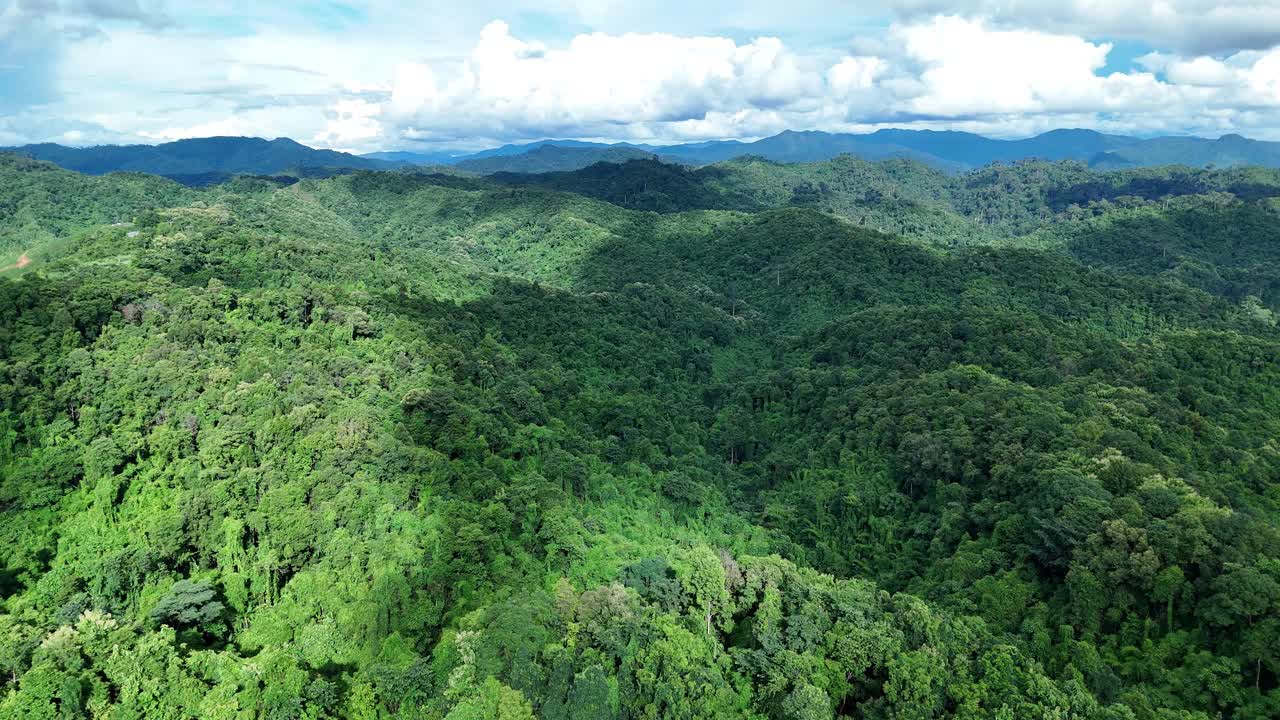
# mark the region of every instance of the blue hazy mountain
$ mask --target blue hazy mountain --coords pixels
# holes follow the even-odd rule
[[[1269,167],[1280,167],[1280,143],[1253,140],[1232,133],[1214,140],[1192,137],[1164,137],[1141,141],[1110,151],[1099,154],[1091,159],[1091,164],[1095,167],[1106,169],[1176,164],[1203,167],[1209,166],[1224,167],[1239,165],[1255,165]]]
[[[455,162],[462,162],[497,157],[523,155],[547,146],[553,146],[565,148],[600,148],[623,147],[651,151],[655,149],[651,146],[637,145],[626,143],[607,143],[573,140],[547,139],[534,142],[521,144],[509,144],[456,157]]]
[[[528,151],[514,154],[492,154],[485,156],[472,156],[453,165],[458,169],[487,175],[502,172],[527,173],[544,173],[577,170],[600,162],[621,163],[638,159],[656,159],[654,154],[636,147],[624,145],[580,145],[562,146],[555,144],[541,144]]]
[[[53,144],[41,144],[7,149],[75,171],[95,175],[119,171],[147,173],[166,176],[193,176],[214,173],[267,175],[285,173],[302,168],[362,169],[372,170],[395,168],[398,164],[331,150],[314,149],[287,138],[268,139],[244,137],[212,137],[183,140],[156,145],[103,146],[76,148]]]
[[[951,131],[921,131],[886,129],[861,137],[861,142],[906,148],[968,167],[977,167],[997,161],[1006,162],[1027,158],[1037,158],[1047,160],[1074,160],[1087,161],[1100,153],[1108,152],[1128,147],[1140,142],[1137,138],[1103,134],[1092,130],[1072,129],[1055,130],[1030,138],[1014,140],[993,139],[970,133]]]
[[[659,146],[567,140],[548,140],[503,146],[471,153],[391,151],[360,155],[311,148],[287,138],[216,137],[184,140],[156,145],[104,146],[77,148],[47,143],[5,149],[87,174],[132,171],[167,176],[195,185],[238,174],[311,176],[363,170],[383,170],[414,166],[452,165],[467,171],[485,174],[504,172],[532,173],[571,170],[599,162],[617,162],[646,157],[698,167],[750,155],[778,162],[815,162],[847,154],[866,159],[907,158],[950,172],[1030,158],[1083,161],[1102,169],[1178,164],[1196,167],[1252,164],[1280,168],[1280,144],[1230,135],[1215,139],[1192,137],[1162,137],[1146,139],[1075,129],[1055,130],[1025,139],[1003,140],[965,132],[887,129],[868,134],[845,134],[814,131],[787,131],[752,142],[729,140]]]
[[[553,140],[508,145],[451,159],[453,164],[487,174],[501,172],[544,172],[552,166],[529,155],[551,146],[601,152],[610,148],[624,148],[651,153],[664,161],[701,166],[745,156],[759,156],[775,162],[810,162],[827,160],[846,154],[872,160],[891,158],[913,159],[950,172],[982,167],[993,162],[1011,162],[1023,159],[1075,160],[1103,167],[1124,167],[1181,164],[1195,167],[1252,164],[1280,167],[1280,144],[1230,136],[1217,139],[1186,137],[1165,137],[1150,139],[1107,134],[1085,129],[1061,129],[1022,139],[997,139],[966,132],[887,129],[868,134],[844,134],[815,131],[787,131],[752,142],[729,140],[660,146]]]
[[[390,151],[361,154],[359,157],[367,159],[404,165],[422,166],[437,165],[449,165],[460,157],[465,157],[467,153],[449,152],[432,152],[426,153],[407,151]]]

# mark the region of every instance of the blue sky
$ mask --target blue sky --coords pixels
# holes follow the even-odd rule
[[[764,1],[479,0],[457,2],[176,0],[0,0],[0,145],[47,141],[75,144],[150,142],[211,135],[289,136],[311,145],[351,150],[471,148],[551,137],[657,142],[759,137],[790,128],[864,132],[884,127],[952,128],[1011,138],[1065,126],[1138,134],[1241,134],[1280,141],[1280,3],[1255,0],[888,0],[884,2]]]

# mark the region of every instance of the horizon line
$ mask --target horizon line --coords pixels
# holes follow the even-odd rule
[[[770,135],[710,138],[698,140],[692,139],[672,142],[606,139],[598,137],[546,137],[526,140],[498,141],[490,145],[478,145],[472,150],[445,148],[434,149],[422,148],[415,149],[402,147],[359,152],[346,148],[310,144],[288,136],[215,135],[186,137],[160,140],[156,142],[77,144],[48,141],[0,147],[0,150],[20,150],[24,148],[42,146],[55,146],[79,150],[102,148],[154,147],[192,141],[225,139],[244,140],[261,140],[267,142],[287,141],[315,150],[333,151],[358,157],[364,157],[384,153],[430,154],[464,156],[497,149],[563,142],[577,142],[605,146],[626,146],[660,149],[703,144],[736,142],[748,144],[788,134],[819,134],[835,136],[866,137],[889,131],[929,134],[951,134],[968,136],[996,142],[1018,142],[1064,132],[1084,132],[1143,141],[1167,138],[1188,138],[1215,141],[1235,137],[1256,142],[1275,142],[1248,137],[1238,132],[1227,132],[1217,136],[1201,135],[1189,132],[1182,134],[1133,134],[1111,133],[1091,128],[1076,126],[1064,126],[1029,135],[1010,137],[995,137],[963,130],[899,127],[880,127],[870,132],[841,132],[813,129],[785,129]],[[466,142],[465,137],[459,139],[450,142]]]

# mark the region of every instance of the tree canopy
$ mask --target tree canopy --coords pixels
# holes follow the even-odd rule
[[[0,251],[31,252],[32,264],[0,276],[0,717],[593,719],[1032,718],[1155,720],[1274,717],[1280,713],[1280,371],[1272,171],[1159,169],[1098,173],[1076,163],[999,165],[952,177],[903,160],[783,165],[744,159],[695,171],[649,161],[593,166],[573,173],[483,180],[422,173],[368,172],[284,182],[250,176],[198,190],[143,175],[86,176],[0,155]]]

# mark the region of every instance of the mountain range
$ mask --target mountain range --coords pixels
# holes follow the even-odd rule
[[[868,134],[841,134],[813,131],[788,131],[752,142],[731,140],[669,145],[606,144],[572,140],[551,140],[508,145],[466,154],[395,151],[360,155],[312,148],[287,138],[218,137],[182,140],[156,145],[103,146],[76,148],[49,143],[1,148],[83,173],[142,172],[165,176],[193,186],[213,184],[239,174],[264,175],[327,176],[355,170],[388,170],[413,167],[451,168],[456,171],[486,175],[503,172],[535,173],[577,170],[596,163],[655,158],[665,162],[699,167],[745,156],[756,156],[775,162],[817,162],[847,154],[870,160],[894,158],[911,159],[948,172],[959,172],[998,162],[1011,162],[1028,158],[1081,161],[1101,170],[1178,164],[1197,167],[1251,165],[1280,168],[1280,144],[1230,134],[1217,139],[1169,136],[1146,139],[1079,129],[1054,130],[1026,139],[1005,140],[954,131],[884,129]]]
[[[601,147],[587,146],[562,146],[550,144],[543,144],[518,153],[475,156],[456,162],[453,166],[461,170],[487,175],[500,172],[541,173],[578,170],[598,163],[624,163],[631,160],[644,159],[657,159],[658,155],[636,147],[622,145]]]

